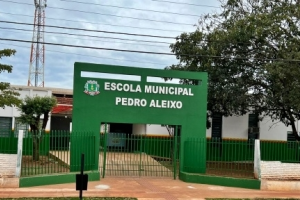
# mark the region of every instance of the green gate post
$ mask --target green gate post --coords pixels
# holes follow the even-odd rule
[[[103,173],[102,178],[106,177],[105,176],[106,164],[106,159],[107,145],[107,123],[105,123],[104,139],[104,147],[103,152],[104,150],[103,157]]]
[[[141,134],[140,141],[140,157],[139,172],[139,177],[141,177],[142,163],[142,153],[143,139],[142,140],[143,136]]]
[[[71,136],[70,137],[71,142],[70,155],[70,170],[71,172],[75,172],[80,171],[80,159],[81,159],[80,155],[84,152],[86,159],[85,170],[88,171],[94,171],[99,170],[99,131],[98,133],[94,132],[72,132]]]
[[[175,126],[174,145],[173,155],[173,159],[174,175],[174,180],[176,180],[176,173],[177,169],[176,171],[177,165],[177,126]]]

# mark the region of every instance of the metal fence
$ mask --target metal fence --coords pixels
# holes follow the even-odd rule
[[[68,149],[68,145],[65,141],[70,139],[70,133],[61,131],[60,132],[42,133],[29,133],[26,138],[23,139],[23,148],[21,170],[21,177],[30,176],[43,174],[64,173],[69,173],[70,153]]]
[[[68,173],[71,171],[79,171],[80,165],[76,162],[71,163],[71,148],[72,141],[80,141],[82,147],[87,146],[84,150],[81,148],[73,148],[72,150],[74,155],[79,155],[79,158],[73,158],[73,160],[80,159],[82,151],[88,155],[93,154],[95,150],[94,148],[87,145],[91,139],[95,140],[94,134],[86,133],[71,133],[68,131],[53,131],[50,133],[40,134],[28,134],[28,137],[23,139],[23,152],[21,170],[21,177],[43,174]],[[90,166],[92,162],[87,155],[85,161],[85,166]]]
[[[17,152],[17,146],[18,138],[16,137],[14,137],[14,132],[12,131],[8,134],[6,133],[8,132],[0,129],[0,153],[3,154],[16,154]]]
[[[300,163],[300,143],[297,141],[287,141],[289,142],[283,141],[262,141],[260,142],[261,156],[261,160],[264,161],[279,161],[289,163]]]
[[[184,148],[190,149],[182,156],[192,159],[197,156],[202,156],[199,151],[206,151],[206,175],[248,178],[253,178],[254,158],[254,142],[245,140],[203,139],[190,139],[180,142],[180,137],[165,137],[137,135],[133,135],[118,133],[112,133],[100,134],[100,142],[99,149],[95,149],[95,145],[89,145],[99,140],[99,133],[71,133],[67,131],[51,131],[50,133],[36,134],[28,133],[24,135],[23,142],[23,152],[21,172],[21,176],[31,176],[43,174],[64,173],[75,171],[80,168],[80,162],[74,162],[75,159],[80,160],[80,154],[85,151],[88,155],[85,160],[86,169],[92,168],[99,165],[99,170],[102,176],[138,176],[177,177],[179,170],[179,157],[180,143],[184,144]],[[296,163],[300,163],[300,143],[296,141],[291,142],[267,141],[260,141],[261,155],[261,160],[266,161],[278,161]],[[18,139],[13,132],[8,136],[0,137],[0,154],[17,154],[17,143]],[[193,166],[183,165],[182,171],[188,169],[199,168],[195,162]],[[37,160],[33,149],[38,149],[38,158]],[[70,150],[74,153],[75,157],[71,158]],[[99,161],[93,158],[96,157],[99,151]],[[39,140],[38,148],[33,145]],[[72,143],[77,145],[72,147]],[[73,159],[72,166],[71,165],[71,159]]]
[[[107,176],[140,176],[171,177],[176,178],[178,174],[178,169],[179,161],[178,157],[179,147],[178,143],[179,139],[178,137],[146,137],[143,135],[132,135],[120,133],[107,133],[100,136],[100,163],[99,167],[102,177]]]
[[[236,177],[243,178],[254,178],[253,174],[254,168],[254,147],[252,142],[244,141],[237,141],[217,139],[197,139],[189,138],[184,143],[185,148],[189,148],[189,151],[185,151],[184,157],[189,157],[191,158],[199,156],[198,150],[206,146],[206,174],[216,176]],[[183,170],[193,171],[193,168],[200,168],[195,164],[187,166],[184,162]]]

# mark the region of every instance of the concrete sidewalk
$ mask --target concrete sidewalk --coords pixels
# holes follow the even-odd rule
[[[87,191],[82,192],[84,197],[136,197],[141,200],[151,199],[164,200],[170,200],[174,199],[183,200],[195,200],[207,198],[300,198],[300,191],[266,191],[246,189],[226,187],[209,185],[186,183],[179,180],[165,179],[141,178],[117,178],[105,178],[100,181],[89,182]],[[75,190],[75,183],[71,184],[67,184],[44,186],[25,188],[6,188],[0,189],[0,198],[6,198],[31,197],[78,197],[79,192]]]

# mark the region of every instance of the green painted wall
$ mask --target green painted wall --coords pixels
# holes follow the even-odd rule
[[[184,182],[196,183],[205,184],[216,185],[232,187],[246,188],[251,189],[260,189],[261,183],[259,180],[251,179],[242,179],[225,177],[211,176],[204,175],[200,174],[194,174],[182,172],[180,172],[179,176],[181,180],[186,181]]]
[[[201,156],[197,151],[193,151],[196,145],[203,146],[203,143],[207,143],[206,146],[206,157],[207,161],[254,161],[254,142],[252,142],[245,140],[228,139],[224,140],[214,140],[210,139],[205,139],[191,140],[185,141],[185,145],[190,148],[190,153],[188,149],[185,153],[192,155],[187,158],[191,158]],[[297,142],[273,141],[261,141],[261,159],[267,161],[297,162],[300,162],[300,144]],[[147,154],[162,157],[168,157],[170,153],[171,138],[151,137],[147,137],[144,139],[145,151]]]
[[[74,183],[76,182],[76,173],[70,173],[68,174],[63,174],[47,175],[30,177],[26,177],[20,178],[19,183],[19,187],[29,187],[46,185],[57,184],[70,183]],[[91,171],[89,172],[84,172],[84,174],[88,174],[88,181],[95,181],[100,180],[100,173],[97,171]],[[75,189],[75,184],[74,185],[74,191]]]
[[[18,138],[17,138],[13,136],[9,137],[0,137],[0,153],[12,154],[16,154],[17,152],[17,148]],[[50,149],[49,148],[49,143],[50,137],[49,139],[49,134],[46,134],[43,138],[41,143],[40,146],[40,155],[48,155]],[[26,136],[23,140],[23,155],[32,155],[32,138],[28,137],[27,139]]]
[[[177,125],[181,126],[181,140],[182,144],[187,138],[206,138],[206,117],[207,95],[207,73],[175,71],[141,68],[82,63],[75,63],[74,72],[73,120],[72,127],[74,131],[90,131],[94,133],[100,133],[100,122],[115,123],[160,124]],[[196,80],[200,80],[199,85],[182,85],[155,83],[146,82],[147,77],[158,77],[181,78]],[[196,158],[185,160],[186,164],[192,165],[196,162],[195,168],[198,173],[205,173],[206,153],[206,146],[196,149],[200,156]],[[82,71],[89,72],[111,73],[115,75],[116,79],[103,79],[90,77],[81,77]],[[181,91],[179,95],[172,95],[164,93],[158,94],[146,92],[146,88],[151,88],[157,86],[162,88],[164,87],[168,88],[168,93],[174,93],[175,90]],[[92,96],[85,93],[85,84],[91,90],[91,84],[87,81],[98,81],[92,87],[99,89],[99,94]],[[117,79],[120,74],[129,75],[135,75],[140,77],[140,81],[126,81]],[[145,103],[140,106],[129,106],[124,102],[129,99],[134,99],[134,102],[141,101]],[[83,141],[78,141],[75,148],[80,148],[87,144]],[[119,84],[120,88],[115,90],[112,83]],[[71,158],[79,157],[79,154],[72,153]],[[176,108],[171,107],[170,101],[175,102]],[[151,102],[158,102],[159,105],[155,103],[155,107],[151,107]],[[97,142],[94,147],[99,150],[99,142]],[[180,154],[182,157],[185,149],[182,148]],[[129,89],[137,92],[123,91]],[[129,88],[121,90],[124,86]],[[70,150],[73,151],[73,143]],[[99,88],[96,88],[97,84],[99,84]],[[183,166],[183,162],[179,163]],[[97,161],[98,157],[94,159]]]
[[[0,137],[0,153],[11,154],[16,154],[17,152],[17,138],[11,137]]]
[[[45,134],[42,138],[40,144],[40,155],[48,155],[50,150],[50,136],[49,134]],[[32,155],[33,153],[33,138],[29,137],[23,139],[23,155]]]
[[[99,133],[85,132],[79,132],[73,131],[70,140],[71,140],[70,157],[70,171],[72,172],[76,171],[80,171],[81,167],[81,154],[84,154],[84,170],[90,171],[93,170],[98,170],[99,152]]]
[[[261,160],[268,161],[273,161],[292,162],[300,162],[300,144],[296,141],[291,142],[277,141],[261,141],[260,147],[261,149]]]
[[[207,161],[253,161],[254,159],[254,142],[252,143],[249,142],[244,140],[219,140],[207,139]]]

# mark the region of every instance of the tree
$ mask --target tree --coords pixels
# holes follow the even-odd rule
[[[31,130],[33,142],[33,160],[38,162],[39,158],[39,149],[40,143],[42,140],[42,134],[44,133],[49,117],[49,113],[52,109],[57,103],[55,97],[46,97],[48,96],[42,97],[38,96],[30,97],[27,96],[23,101],[19,107],[19,108],[21,112],[20,118],[20,122],[25,124],[29,124]],[[42,122],[41,123],[41,118],[42,114],[43,116]]]
[[[18,99],[19,93],[10,88],[10,84],[5,82],[0,82],[0,108],[4,108],[6,106],[17,106],[20,104],[20,100]],[[9,57],[15,54],[16,52],[15,50],[9,49],[3,49],[5,50],[0,50],[0,59],[3,57]],[[1,64],[0,62],[0,73],[5,72],[11,73],[13,68],[11,65]]]
[[[300,140],[296,130],[295,121],[300,119],[300,49],[300,10],[299,1],[289,0],[229,0],[223,4],[221,13],[203,15],[199,21],[199,25],[196,31],[191,33],[184,33],[177,37],[177,42],[171,45],[171,49],[179,60],[179,64],[168,67],[166,69],[197,71],[205,71],[209,74],[208,97],[208,117],[215,113],[220,113],[225,116],[242,115],[254,109],[254,112],[269,116],[274,120],[279,120],[286,125],[291,125],[296,139]]]

